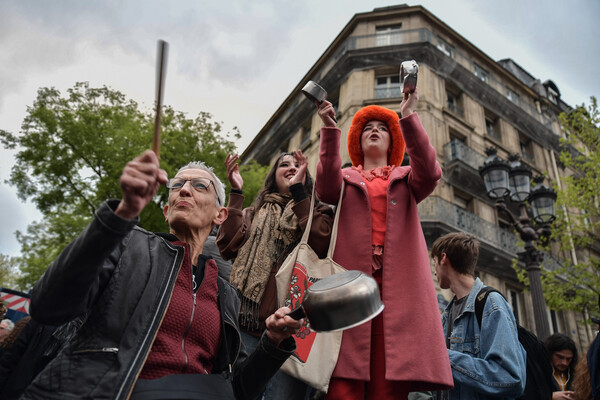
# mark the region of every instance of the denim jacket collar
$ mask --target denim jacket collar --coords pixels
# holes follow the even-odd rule
[[[473,286],[469,294],[465,304],[464,311],[462,312],[474,312],[475,310],[475,304],[476,298],[480,291],[484,286],[483,282],[478,278],[475,278],[475,281]]]

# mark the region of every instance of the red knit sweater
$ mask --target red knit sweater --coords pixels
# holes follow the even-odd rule
[[[212,363],[219,348],[221,332],[221,320],[217,302],[218,287],[217,282],[218,271],[216,263],[213,259],[206,260],[204,277],[199,288],[194,296],[189,246],[182,242],[172,242],[176,245],[183,245],[185,249],[184,261],[179,272],[168,308],[144,366],[139,376],[140,379],[156,379],[167,375],[176,374],[210,373],[212,369]]]

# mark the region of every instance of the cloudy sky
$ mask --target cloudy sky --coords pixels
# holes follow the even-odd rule
[[[169,3],[155,0],[86,1],[0,0],[0,128],[18,134],[28,106],[32,105],[38,88],[54,86],[62,92],[80,81],[89,81],[92,86],[109,85],[150,110],[154,101],[156,41],[162,38],[170,43],[164,102],[194,117],[199,111],[208,111],[227,128],[238,126],[243,136],[237,146],[242,151],[354,14],[394,4],[390,1],[352,0],[336,1],[298,0],[181,0]],[[587,103],[591,95],[600,96],[600,24],[596,23],[600,15],[600,0],[507,0],[501,1],[451,0],[422,0],[408,5],[422,5],[495,60],[511,58],[542,81],[552,79],[560,89],[563,100],[572,105]],[[17,256],[21,251],[13,233],[41,217],[35,208],[17,198],[15,189],[5,183],[14,161],[14,153],[0,147],[0,253]]]

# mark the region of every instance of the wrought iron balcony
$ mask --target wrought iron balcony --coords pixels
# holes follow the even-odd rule
[[[374,98],[376,99],[397,98],[401,98],[402,94],[399,86],[395,87],[391,87],[375,88]]]
[[[487,221],[468,211],[448,202],[441,198],[436,196],[430,196],[418,205],[419,214],[420,218],[423,223],[442,223],[447,225],[457,231],[463,231],[475,235],[480,241],[485,242],[493,247],[506,253],[509,258],[516,258],[517,252],[521,250],[518,244],[518,237],[511,232]]]
[[[485,161],[485,156],[478,153],[457,139],[454,139],[444,146],[444,161],[443,165],[444,171],[444,178],[451,184],[480,199],[485,198],[485,188],[482,184],[478,171],[478,167]]]
[[[459,160],[471,167],[476,171],[478,170],[479,166],[483,164],[486,158],[485,156],[475,151],[471,148],[459,140],[454,139],[447,143],[444,147],[444,151],[445,159],[446,163],[447,163],[453,160]]]

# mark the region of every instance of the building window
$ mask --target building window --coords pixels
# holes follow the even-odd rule
[[[437,48],[444,53],[447,57],[452,57],[454,52],[454,48],[448,43],[442,39],[438,37],[437,36],[438,45],[437,43]]]
[[[454,203],[455,205],[460,208],[467,211],[472,212],[473,212],[473,198],[461,192],[456,192],[455,190]]]
[[[401,44],[401,30],[402,24],[395,24],[397,25],[380,26],[376,27],[376,46],[385,46],[390,45]]]
[[[375,82],[375,99],[390,98],[396,98],[401,97],[400,86],[400,81],[399,74],[395,74],[393,75],[376,77]]]
[[[548,98],[552,103],[557,104],[558,104],[558,94],[555,90],[550,87],[547,87],[547,90]]]
[[[519,294],[516,290],[508,289],[508,299],[507,299],[512,309],[517,324],[521,324],[520,319],[520,307]]]
[[[482,80],[482,81],[487,83],[488,81],[488,76],[489,76],[488,72],[478,65],[476,64],[474,64],[474,72],[475,76]]]
[[[534,161],[534,159],[533,142],[528,138],[521,134],[519,136],[520,151],[523,159],[532,162]]]
[[[309,146],[310,148],[310,124],[306,125],[305,124],[302,128],[300,140],[300,146],[299,146],[302,151],[305,151]]]
[[[507,88],[507,98],[512,102],[518,105],[519,103],[519,95],[510,89]]]
[[[446,95],[446,107],[452,112],[460,116],[463,116],[463,111],[461,105],[461,95],[457,92],[451,90],[447,90]]]
[[[485,118],[486,134],[491,137],[499,141],[501,140],[500,125],[500,120],[497,116],[490,112],[486,110],[485,114]]]

